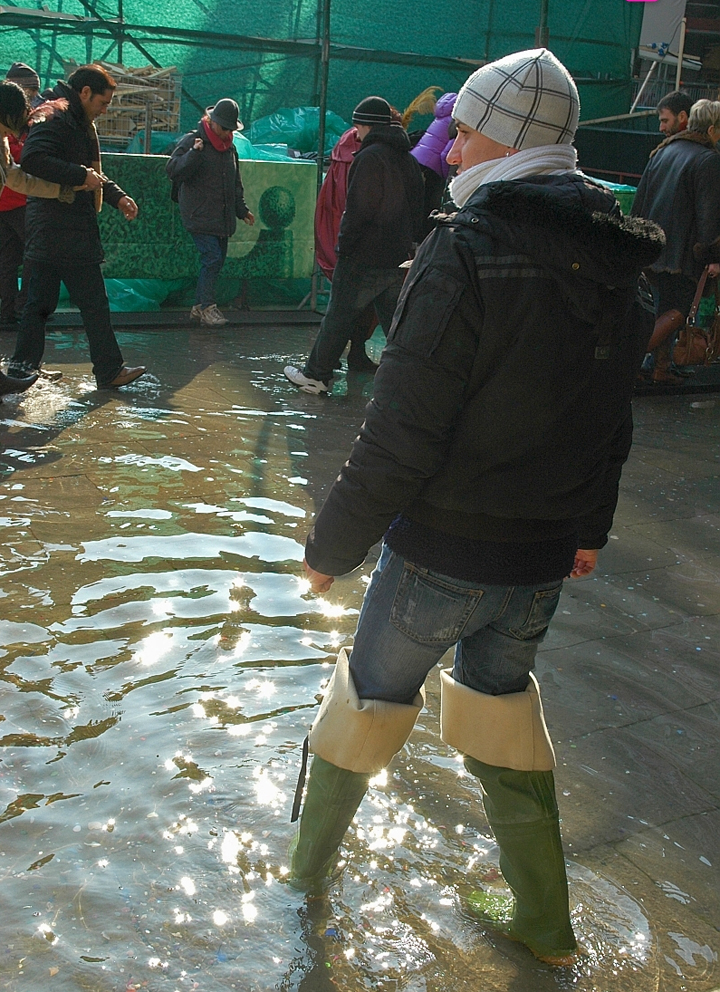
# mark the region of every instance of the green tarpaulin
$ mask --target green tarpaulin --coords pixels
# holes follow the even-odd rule
[[[239,102],[246,124],[284,107],[318,106],[321,83],[321,33],[323,0],[159,0],[18,0],[0,7],[0,69],[20,59],[36,68],[45,87],[63,75],[68,59],[80,64],[99,58],[131,65],[176,66],[183,76],[183,129],[191,127],[200,110],[222,96],[231,96]],[[532,46],[541,11],[541,0],[435,0],[330,0],[330,66],[327,107],[347,121],[360,97],[378,92],[402,110],[421,89],[433,84],[455,91],[477,64]],[[617,0],[548,0],[549,46],[579,80],[585,119],[627,111],[629,102],[631,56],[638,43],[644,4]]]

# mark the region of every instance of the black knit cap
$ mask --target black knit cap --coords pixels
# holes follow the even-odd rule
[[[372,127],[378,125],[390,125],[393,121],[390,104],[380,96],[371,96],[365,98],[358,104],[353,112],[352,121],[353,125],[362,125]]]
[[[6,75],[6,79],[27,87],[39,89],[40,85],[40,79],[37,73],[28,65],[20,62],[17,62],[12,64]]]

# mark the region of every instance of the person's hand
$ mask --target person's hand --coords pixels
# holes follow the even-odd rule
[[[720,263],[713,263],[708,266],[708,273],[709,277],[713,278],[717,278],[720,274]]]
[[[255,218],[252,212],[249,211],[243,219],[246,224],[250,226],[253,226],[255,222]]]
[[[318,572],[311,568],[305,559],[303,559],[303,565],[307,578],[310,583],[311,591],[318,594],[327,592],[330,588],[334,581],[334,577]]]
[[[578,549],[575,556],[574,567],[570,574],[570,578],[577,579],[586,577],[591,574],[596,565],[598,557],[598,550],[588,550]]]
[[[101,188],[105,181],[104,177],[91,168],[86,168],[86,175],[85,184],[79,188],[93,191]]]
[[[138,207],[134,200],[125,194],[118,203],[118,208],[123,214],[127,221],[133,221],[138,216]]]
[[[204,146],[204,141],[200,137],[196,137],[193,144],[192,148],[199,151],[203,150]]]

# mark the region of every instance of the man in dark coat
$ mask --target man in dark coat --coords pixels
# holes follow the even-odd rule
[[[653,220],[662,227],[666,236],[666,247],[650,268],[651,277],[656,284],[657,315],[677,311],[679,325],[689,312],[699,276],[709,263],[711,277],[720,275],[720,156],[716,147],[720,137],[720,103],[701,99],[691,109],[687,129],[675,133],[663,140],[653,152],[641,178],[632,208],[632,215]],[[671,333],[654,352],[653,381],[663,383],[680,381],[680,375],[673,370],[671,360],[673,337]]]
[[[367,590],[351,653],[343,649],[308,739],[314,757],[289,881],[300,889],[318,890],[334,872],[338,846],[373,776],[402,748],[422,707],[422,684],[447,650],[455,646],[454,668],[441,673],[441,738],[463,754],[465,767],[483,786],[485,812],[500,849],[500,868],[515,898],[511,913],[499,920],[492,911],[503,897],[480,879],[467,908],[524,943],[540,959],[555,965],[571,964],[576,954],[552,771],[555,761],[532,668],[539,644],[555,611],[565,576],[589,576],[611,528],[621,470],[632,441],[632,388],[649,332],[640,335],[633,310],[638,273],[660,252],[663,235],[654,223],[622,218],[614,196],[576,171],[575,134],[580,107],[574,81],[551,52],[541,49],[512,55],[478,69],[461,89],[454,111],[458,133],[447,160],[459,168],[450,191],[461,210],[438,224],[418,252],[403,288],[360,435],[329,494],[306,543],[306,574],[316,593],[361,563],[371,546],[384,536],[384,548]]]
[[[58,82],[45,121],[33,125],[22,150],[21,165],[26,172],[52,182],[78,189],[72,203],[30,198],[27,205],[25,257],[31,264],[27,299],[10,368],[12,376],[29,375],[40,369],[45,343],[45,322],[57,306],[61,281],[66,285],[72,303],[79,308],[88,339],[95,378],[99,388],[124,386],[145,373],[145,367],[126,367],[111,325],[109,306],[101,269],[104,255],[96,216],[105,201],[119,210],[129,222],[137,218],[137,203],[102,173],[98,137],[93,121],[109,107],[116,84],[106,70],[97,64],[78,68],[66,82]],[[41,373],[50,378],[59,379],[61,372]]]
[[[227,254],[228,240],[236,231],[236,217],[253,226],[255,219],[245,201],[237,154],[233,141],[233,133],[244,128],[239,119],[239,107],[233,99],[224,98],[212,107],[199,123],[198,129],[185,135],[175,148],[165,170],[176,188],[181,218],[184,226],[191,236],[201,256],[201,268],[196,289],[195,302],[189,315],[205,326],[217,327],[228,323],[216,305],[215,286]]]
[[[309,358],[302,370],[290,365],[284,369],[284,375],[304,392],[328,393],[333,373],[363,311],[372,304],[382,327],[387,335],[405,272],[398,267],[409,258],[413,241],[419,238],[422,226],[423,183],[420,168],[410,153],[410,141],[401,126],[393,122],[390,105],[382,97],[368,97],[357,106],[353,114],[353,121],[362,143],[349,170],[347,200],[340,227],[337,249],[338,260],[334,272],[328,308]],[[375,372],[376,367],[366,355],[351,370]]]

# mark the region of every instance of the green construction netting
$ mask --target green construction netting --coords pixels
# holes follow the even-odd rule
[[[243,119],[248,123],[284,107],[319,105],[321,75],[319,35],[323,0],[153,0],[6,0],[0,11],[0,70],[21,59],[36,68],[45,87],[64,75],[68,60],[81,64],[98,58],[130,65],[177,66],[183,77],[183,130],[192,126],[200,110],[225,95],[239,102]],[[416,0],[331,0],[330,63],[327,107],[346,120],[361,96],[379,92],[401,110],[428,84],[456,90],[477,63],[534,45],[534,32],[540,18],[541,0],[449,0],[427,3]],[[579,81],[585,119],[625,112],[629,107],[631,54],[638,42],[644,4],[617,0],[549,0],[549,45]]]

